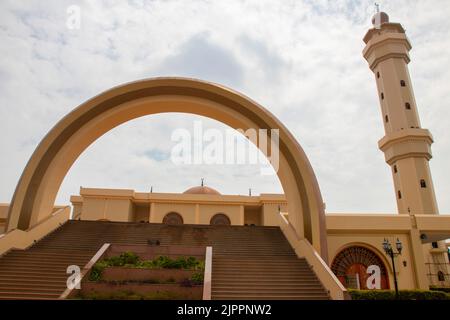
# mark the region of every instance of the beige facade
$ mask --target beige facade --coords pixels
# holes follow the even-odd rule
[[[200,187],[198,193],[184,193],[180,194],[170,193],[140,193],[133,190],[80,188],[80,196],[72,196],[71,200],[73,207],[73,219],[90,220],[98,220],[163,223],[165,216],[170,213],[176,213],[180,215],[184,224],[210,224],[212,218],[220,214],[226,216],[229,220],[231,225],[237,225],[276,226],[279,212],[287,212],[287,202],[282,194],[262,194],[258,196],[225,195],[204,193]]]

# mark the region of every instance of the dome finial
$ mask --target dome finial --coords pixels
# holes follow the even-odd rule
[[[372,24],[373,24],[375,28],[379,29],[383,23],[389,23],[389,16],[384,12],[380,11],[380,5],[377,3],[374,4],[375,8],[375,13],[373,17],[372,18]]]

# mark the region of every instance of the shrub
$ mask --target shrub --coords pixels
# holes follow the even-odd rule
[[[139,262],[136,266],[140,268],[148,268],[153,269],[157,268],[176,269],[199,269],[204,268],[204,262],[199,260],[194,257],[190,257],[186,258],[185,257],[181,257],[174,259],[172,259],[166,256],[160,256],[152,260],[147,260]]]
[[[440,291],[445,292],[449,294],[450,294],[450,287],[438,287],[432,286],[431,285],[430,290],[435,291]]]
[[[204,272],[195,272],[191,277],[191,281],[195,284],[203,284],[204,280]]]
[[[197,270],[201,275],[201,282],[203,282],[204,261],[200,261],[194,257],[180,257],[175,259],[165,256],[160,256],[152,260],[147,260],[141,261],[138,255],[132,252],[124,252],[118,256],[114,256],[103,259],[96,263],[91,270],[89,280],[93,281],[97,281],[101,280],[103,270],[107,267],[111,266],[122,267],[129,267],[153,269],[167,268],[168,269],[192,269]],[[197,275],[194,281],[199,281],[200,275]]]
[[[444,292],[439,291],[423,290],[400,290],[398,299],[401,300],[450,300],[450,295]],[[389,290],[355,290],[349,289],[348,291],[352,298],[352,300],[396,300],[395,291]]]
[[[106,261],[102,260],[98,262],[91,268],[90,276],[89,274],[89,280],[92,281],[97,281],[101,280],[102,275],[103,271],[108,265],[108,264]]]

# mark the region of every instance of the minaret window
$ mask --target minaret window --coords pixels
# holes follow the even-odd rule
[[[421,188],[426,188],[426,181],[423,179],[421,179],[420,182]]]
[[[380,78],[380,74],[381,73],[377,72],[377,78]]]
[[[387,124],[389,121],[388,115],[385,115],[385,120]]]
[[[405,104],[405,108],[408,110],[412,109],[411,108],[411,107],[410,103],[406,102]]]
[[[401,80],[400,83],[402,87],[405,87],[406,85],[405,81],[403,80]]]
[[[438,281],[445,281],[445,276],[443,272],[442,271],[438,271],[437,276],[438,274]]]
[[[398,199],[401,199],[402,197],[401,191],[399,189],[398,191]]]
[[[384,93],[382,91],[381,95],[381,99],[384,100]]]
[[[396,164],[395,166],[394,164],[393,169],[394,173],[397,173],[398,171]]]
[[[436,248],[434,249],[438,248],[438,243],[436,242],[432,242],[432,248]]]

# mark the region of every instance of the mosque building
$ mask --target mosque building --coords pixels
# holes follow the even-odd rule
[[[0,240],[0,264],[12,248],[27,250],[32,243],[44,237],[69,220],[74,224],[89,221],[101,224],[166,225],[173,227],[198,226],[211,230],[240,227],[247,230],[265,227],[280,230],[298,257],[305,258],[332,299],[343,299],[346,288],[367,289],[428,289],[432,287],[450,287],[449,245],[445,242],[450,238],[450,215],[439,215],[430,167],[432,136],[429,130],[422,128],[408,67],[411,45],[401,24],[390,22],[387,13],[379,12],[373,18],[373,26],[364,37],[365,46],[363,53],[376,82],[385,134],[379,141],[379,146],[392,173],[398,212],[390,214],[338,214],[326,212],[317,181],[307,158],[300,146],[279,120],[255,103],[230,89],[194,79],[168,78],[150,79],[114,88],[90,100],[73,111],[54,127],[39,145],[23,172],[11,204],[0,205],[0,225],[6,232]],[[280,169],[278,173],[285,194],[235,195],[220,194],[220,186],[210,186],[202,180],[200,184],[180,193],[139,192],[127,189],[80,188],[80,194],[71,196],[71,207],[54,207],[54,201],[60,185],[71,165],[87,146],[103,134],[121,123],[148,114],[164,111],[194,113],[216,119],[235,128],[280,128]],[[380,280],[373,285],[367,280],[373,275],[372,266],[377,266]],[[214,297],[214,262],[213,258],[212,272],[213,292]],[[393,257],[387,254],[388,248],[397,252]],[[0,298],[2,298],[2,280],[0,276]]]

